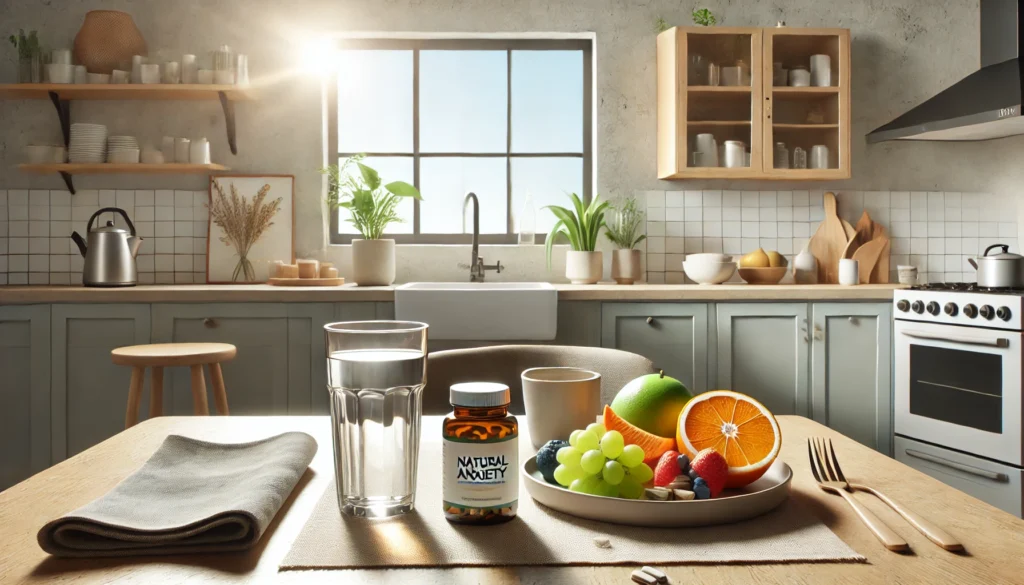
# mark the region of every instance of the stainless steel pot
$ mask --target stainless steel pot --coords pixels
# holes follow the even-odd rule
[[[1024,288],[1024,256],[1008,252],[1008,245],[996,244],[986,248],[982,257],[968,260],[977,272],[977,284],[982,287],[999,288]],[[1001,248],[1002,252],[995,254],[989,254],[995,248]]]

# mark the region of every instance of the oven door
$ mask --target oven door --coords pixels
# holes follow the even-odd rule
[[[1022,466],[1022,414],[1021,381],[1022,337],[1020,332],[1003,331],[897,320],[895,324],[895,430],[898,434],[1018,466]]]

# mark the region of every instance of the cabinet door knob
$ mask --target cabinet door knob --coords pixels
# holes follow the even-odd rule
[[[218,325],[215,319],[211,318],[204,318],[203,323],[205,327],[210,328],[216,328]]]
[[[855,325],[859,323],[858,319],[856,317],[852,316],[848,318],[849,323],[853,324]]]
[[[654,320],[654,318],[652,317],[647,317],[646,322],[648,324],[653,324]]]

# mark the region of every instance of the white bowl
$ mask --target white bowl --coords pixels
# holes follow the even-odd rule
[[[737,267],[734,262],[726,262],[694,261],[687,259],[682,264],[684,273],[692,280],[700,284],[720,284],[725,282],[730,279],[735,272]]]
[[[92,73],[87,73],[87,79],[89,84],[109,84],[111,76],[110,74]]]
[[[109,153],[107,162],[123,164],[128,163],[139,163],[140,152],[139,149],[126,149],[124,150],[120,150]]]
[[[70,64],[46,64],[50,84],[51,83],[58,84],[71,84],[74,78],[74,66]]]
[[[732,262],[734,258],[730,255],[719,253],[695,253],[686,255],[685,260],[687,261],[710,262],[715,263]]]
[[[55,158],[54,147],[47,145],[30,145],[25,147],[26,156],[29,164],[40,164],[53,162]]]

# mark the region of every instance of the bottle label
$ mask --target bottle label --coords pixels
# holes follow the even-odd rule
[[[443,499],[446,507],[450,505],[480,508],[502,508],[516,505],[518,497],[518,437],[508,437],[492,441],[463,441],[445,438],[443,442]]]

